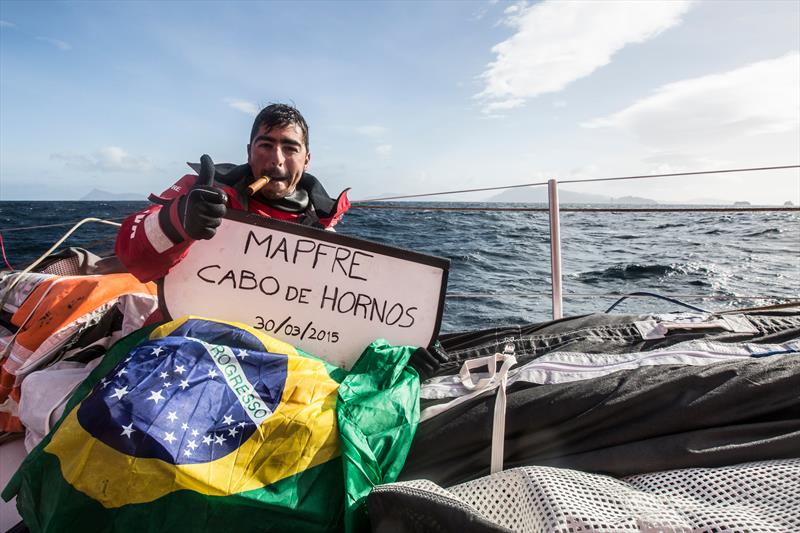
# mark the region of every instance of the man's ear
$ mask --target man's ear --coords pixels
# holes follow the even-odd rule
[[[312,153],[308,152],[305,159],[304,170],[307,170],[309,166],[311,157],[311,154]]]
[[[249,142],[246,146],[247,158],[248,164],[250,160],[251,145]]]

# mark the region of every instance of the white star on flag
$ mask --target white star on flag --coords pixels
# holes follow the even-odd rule
[[[236,427],[234,427],[229,429],[228,430],[229,436],[234,437],[237,435],[238,431]]]
[[[184,422],[181,426],[181,429],[185,431],[189,429],[189,428],[188,424]]]
[[[159,357],[162,351],[163,352],[164,351],[162,347],[158,346],[155,348],[154,348],[151,354],[152,355],[156,355],[154,356]]]
[[[185,456],[190,457],[191,457],[192,453],[193,452],[189,449],[185,449],[183,453],[184,453]]]
[[[191,435],[195,437],[197,437],[199,435],[199,431],[195,429],[192,429],[191,431]]]
[[[127,390],[127,386],[122,387],[124,388],[116,388],[114,389],[114,393],[109,396],[111,397],[115,397],[118,399],[122,399],[129,391]]]
[[[164,398],[161,394],[161,389],[157,391],[150,391],[151,396],[146,399],[149,400],[153,400],[157,405],[159,401],[164,399]]]
[[[205,435],[202,440],[204,444],[211,445],[212,441],[212,437],[208,435]]]
[[[189,383],[188,380],[182,380],[179,385],[182,390],[184,390],[189,387]]]
[[[103,389],[107,387],[107,386],[110,382],[105,377],[101,379],[100,383]]]
[[[171,382],[163,382],[163,387],[168,388],[171,386]]]
[[[238,427],[242,427],[246,426],[246,423],[243,421],[242,421],[237,424]]]
[[[175,372],[179,374],[183,374],[186,370],[184,366],[183,365],[179,365],[175,367]]]
[[[190,440],[187,442],[187,446],[193,450],[197,448],[198,446],[194,440]]]
[[[234,418],[233,417],[229,415],[225,415],[223,420],[223,424],[228,425],[228,424],[232,424],[234,422]]]
[[[170,422],[174,422],[178,417],[177,416],[176,411],[171,411],[170,413],[169,411],[167,418],[168,418]]]
[[[249,354],[248,355],[247,351],[242,349],[241,351],[240,349],[237,355],[239,357],[242,359],[246,358]]]
[[[122,425],[123,431],[120,435],[122,436],[126,436],[131,439],[131,434],[135,431],[132,426],[134,426],[133,425],[132,421],[129,425]]]
[[[177,440],[173,432],[165,432],[164,440],[168,442],[170,445],[173,441]]]
[[[117,377],[121,377],[125,374],[128,373],[126,369],[124,368],[123,368],[118,372],[116,374]]]
[[[225,440],[224,436],[220,435],[216,435],[214,438],[215,444],[219,444],[220,445],[224,444]]]
[[[168,373],[166,372],[161,372],[159,375],[160,378],[165,379],[168,377]]]
[[[215,369],[212,368],[208,373],[208,377],[212,379],[216,377],[218,375]]]

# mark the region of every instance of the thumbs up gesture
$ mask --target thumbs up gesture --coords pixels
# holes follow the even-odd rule
[[[193,239],[210,239],[216,234],[216,229],[221,223],[226,211],[227,196],[223,190],[213,186],[215,170],[214,164],[211,158],[205,154],[200,159],[201,167],[198,179],[193,188],[179,200],[178,211],[185,232]]]

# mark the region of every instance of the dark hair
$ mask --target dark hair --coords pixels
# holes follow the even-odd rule
[[[306,150],[309,151],[309,137],[307,124],[301,113],[294,107],[289,104],[271,104],[261,110],[256,117],[251,130],[250,139],[251,144],[263,124],[268,131],[276,127],[282,128],[291,125],[295,125],[300,128],[303,136],[303,140]]]

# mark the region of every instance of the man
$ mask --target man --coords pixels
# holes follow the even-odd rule
[[[186,175],[159,196],[149,195],[154,205],[125,219],[117,236],[115,251],[127,270],[144,282],[161,278],[186,255],[193,241],[213,237],[228,208],[245,210],[264,216],[331,230],[350,206],[345,189],[336,200],[331,199],[316,178],[305,172],[310,161],[307,122],[296,108],[282,104],[272,104],[261,111],[254,120],[247,149],[248,158],[246,166],[219,165],[215,169],[208,156],[204,156],[211,183],[201,183],[195,174]],[[268,183],[251,196],[247,187],[262,177],[268,178]],[[190,165],[196,172],[201,169],[196,165]]]

